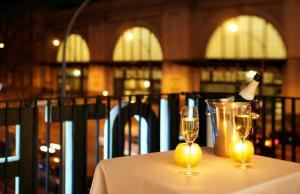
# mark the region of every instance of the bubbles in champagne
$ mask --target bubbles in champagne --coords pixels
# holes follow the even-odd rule
[[[251,128],[251,116],[249,115],[236,115],[235,118],[236,130],[240,136],[241,137],[247,137],[249,135]]]
[[[185,139],[186,142],[191,143],[195,141],[195,140],[198,136],[199,127],[199,123],[198,118],[182,118],[181,121],[181,133]]]

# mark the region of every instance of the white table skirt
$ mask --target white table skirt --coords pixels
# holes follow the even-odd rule
[[[199,176],[186,177],[178,172],[184,172],[184,168],[176,165],[173,155],[173,151],[158,153],[153,153],[144,155],[127,157],[122,157],[101,161],[96,167],[90,194],[181,194],[185,193],[189,194],[210,193],[263,194],[277,193],[300,194],[300,164],[276,159],[259,156],[254,156],[251,163],[254,168],[243,170],[235,167],[236,163],[228,158],[219,157],[213,154],[211,149],[205,148],[203,158],[199,165],[195,167],[199,172]]]

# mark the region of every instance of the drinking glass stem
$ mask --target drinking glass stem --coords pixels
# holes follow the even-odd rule
[[[188,143],[189,149],[189,157],[187,166],[186,173],[187,176],[191,176],[192,175],[191,162],[191,154],[192,144]]]
[[[242,141],[242,155],[241,164],[241,168],[245,169],[246,167],[245,161],[244,158],[244,145],[245,139],[243,136]]]

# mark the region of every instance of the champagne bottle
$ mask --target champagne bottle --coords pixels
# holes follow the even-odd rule
[[[260,73],[256,73],[251,82],[249,82],[249,84],[237,94],[228,98],[230,101],[239,102],[250,102],[254,100],[255,93],[258,86],[262,81],[262,77]]]

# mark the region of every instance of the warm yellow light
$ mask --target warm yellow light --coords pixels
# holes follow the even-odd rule
[[[5,45],[2,41],[0,44],[0,48],[4,48],[5,46]]]
[[[56,150],[60,150],[61,148],[62,147],[58,144],[52,143],[50,143],[50,147],[56,149]]]
[[[81,75],[81,71],[78,69],[74,69],[73,72],[73,76],[78,77]]]
[[[53,39],[52,42],[53,46],[57,47],[58,46],[60,45],[60,41],[57,39]]]
[[[113,61],[123,61],[144,60],[162,60],[163,58],[163,54],[161,46],[159,41],[155,34],[149,29],[144,27],[132,27],[134,28],[127,29],[118,39],[115,45],[113,53]]]
[[[276,28],[270,23],[264,19],[256,16],[246,15],[241,15],[236,17],[228,19],[218,26],[216,30],[212,34],[207,45],[205,57],[207,58],[220,59],[259,59],[263,58],[274,59],[286,59],[286,51],[285,44],[280,34]],[[269,38],[262,38],[264,34]]]
[[[53,160],[55,163],[59,163],[60,161],[61,160],[57,157],[54,157]]]
[[[230,23],[230,25],[229,23],[227,27],[228,31],[233,32],[237,32],[239,29],[238,25],[234,23]]]
[[[47,146],[40,146],[40,151],[45,152],[47,152],[48,148],[47,150]],[[55,149],[51,147],[49,147],[49,153],[55,153]]]
[[[72,34],[68,36],[67,41],[68,42],[66,46],[66,62],[86,62],[90,60],[90,53],[89,48],[87,43],[80,35],[76,34]],[[62,60],[64,44],[64,42],[61,42],[58,49],[56,58],[57,62],[61,62]]]
[[[144,84],[144,88],[149,88],[151,84],[149,80],[145,80],[143,84]]]
[[[242,145],[242,140],[237,140],[239,141],[233,141],[229,146],[229,154],[231,158],[235,161],[240,162],[242,158],[242,152],[243,150],[244,160],[245,162],[249,162],[253,156],[254,154],[254,148],[253,143],[247,140]]]
[[[135,38],[134,37],[132,33],[131,32],[127,32],[126,35],[126,40],[131,41]]]
[[[264,141],[266,142],[264,143],[266,147],[272,147],[272,141],[268,139]]]
[[[102,93],[103,96],[108,96],[108,94],[109,94],[107,90],[104,90]]]
[[[65,87],[66,91],[70,91],[71,90],[71,86],[68,84],[67,83]]]
[[[187,143],[179,143],[176,148],[175,151],[175,160],[178,165],[186,167],[189,161],[189,145],[188,147]],[[199,145],[195,143],[193,143],[191,147],[191,166],[195,166],[201,161],[202,157],[202,151]]]

